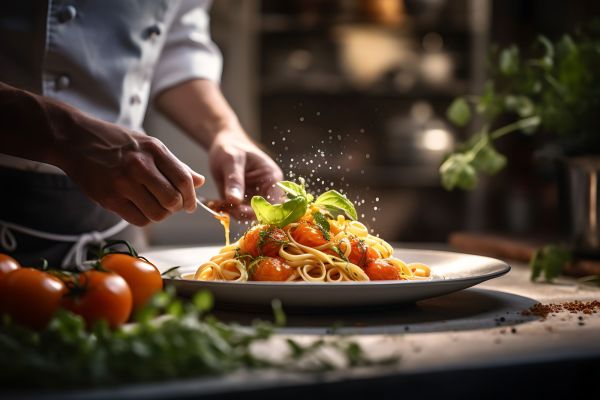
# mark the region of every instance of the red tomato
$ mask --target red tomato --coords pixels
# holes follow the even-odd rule
[[[45,272],[30,268],[19,268],[7,274],[0,282],[0,314],[4,313],[10,315],[14,321],[31,328],[39,330],[45,328],[60,305],[62,297],[66,292],[66,287],[61,280]]]
[[[155,266],[145,260],[126,254],[112,253],[104,256],[100,261],[101,266],[106,269],[116,273],[125,279],[131,291],[133,303],[133,311],[138,310],[146,304],[152,296],[161,290],[163,286],[161,274]]]
[[[350,242],[351,250],[348,258],[350,262],[363,268],[370,262],[373,260],[380,258],[379,253],[374,249],[368,246],[361,240],[357,238],[353,238]],[[340,245],[340,250],[345,253],[346,249],[345,245]]]
[[[328,243],[323,234],[315,225],[305,222],[301,222],[291,233],[292,237],[299,243],[306,246],[311,247],[318,247]]]
[[[132,309],[132,293],[125,279],[113,272],[103,272],[95,270],[92,270],[79,274],[76,282],[77,286],[72,289],[70,294],[63,299],[63,306],[67,309],[83,317],[88,327],[90,327],[97,321],[102,320],[106,320],[110,326],[114,328],[119,326],[128,320]]]
[[[274,257],[278,256],[282,244],[287,242],[288,240],[287,236],[283,230],[274,226],[256,225],[245,233],[240,250],[242,253],[251,255],[253,257],[263,256]]]
[[[384,259],[377,259],[368,263],[365,269],[365,272],[370,279],[371,280],[400,280],[400,273],[396,267]]]
[[[250,277],[250,280],[259,281],[285,281],[294,274],[293,268],[286,264],[284,260],[280,258],[265,257],[252,266]]]
[[[1,253],[0,254],[0,280],[1,280],[9,273],[21,267],[19,263],[13,258],[5,254]]]

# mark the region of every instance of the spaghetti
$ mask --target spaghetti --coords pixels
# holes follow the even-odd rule
[[[259,281],[315,282],[331,282],[389,280],[421,280],[430,278],[430,270],[427,265],[420,263],[406,263],[393,256],[393,249],[386,241],[369,233],[365,225],[340,213],[334,216],[335,207],[326,207],[306,195],[307,200],[304,213],[295,220],[277,224],[261,223],[254,225],[236,242],[223,247],[218,254],[200,265],[195,274],[189,274],[183,278],[208,281],[217,280],[236,282]],[[289,209],[297,204],[292,204],[285,215],[292,215],[295,209]],[[258,217],[266,214],[260,210],[255,210]]]

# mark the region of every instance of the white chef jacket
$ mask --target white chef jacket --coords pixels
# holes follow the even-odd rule
[[[222,59],[218,49],[210,38],[208,10],[212,0],[50,0],[46,2],[37,0],[18,1],[0,1],[0,81],[13,86],[65,102],[97,118],[140,131],[149,99],[161,91],[184,81],[197,78],[220,81]],[[0,154],[0,165],[43,172],[63,173],[60,169],[46,164]]]

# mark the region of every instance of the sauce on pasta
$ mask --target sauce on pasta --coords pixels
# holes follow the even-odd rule
[[[427,265],[420,263],[407,263],[393,256],[393,249],[385,240],[370,234],[366,226],[342,213],[333,214],[329,208],[320,205],[307,199],[303,214],[284,224],[259,223],[252,226],[234,243],[229,243],[229,214],[224,214],[217,218],[225,227],[226,244],[219,253],[200,265],[194,274],[186,274],[181,278],[207,281],[216,280],[236,282],[258,281],[311,282],[332,282],[386,280],[416,280],[429,279],[431,272]]]

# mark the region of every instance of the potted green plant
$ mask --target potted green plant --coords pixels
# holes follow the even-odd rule
[[[476,186],[478,174],[495,174],[507,164],[507,157],[496,150],[494,143],[507,135],[520,131],[525,134],[541,133],[552,136],[555,148],[559,150],[557,157],[562,160],[569,170],[571,207],[572,248],[600,254],[600,203],[598,199],[600,170],[600,79],[597,75],[600,70],[600,19],[570,34],[566,34],[554,41],[540,35],[533,44],[530,56],[524,57],[517,46],[511,46],[495,52],[491,59],[489,76],[482,94],[457,97],[451,104],[447,112],[448,119],[456,125],[463,127],[470,123],[476,114],[480,122],[474,134],[445,159],[440,168],[442,184],[447,189],[471,189]],[[547,249],[537,254],[538,274],[546,268],[539,268],[539,260],[552,259],[553,270],[559,269],[555,266],[567,262],[571,255],[561,249]],[[513,117],[512,122],[498,127],[499,118]],[[555,275],[551,273],[546,277],[550,279]]]

